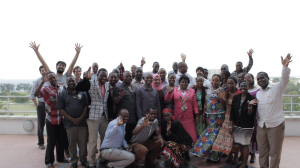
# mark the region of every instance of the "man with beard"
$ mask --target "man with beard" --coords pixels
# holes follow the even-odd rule
[[[36,96],[40,95],[40,97],[44,98],[45,106],[48,108],[45,108],[46,118],[45,123],[46,121],[47,140],[47,144],[45,156],[45,163],[47,166],[47,168],[54,168],[53,165],[55,159],[54,158],[54,149],[56,145],[56,158],[57,162],[67,162],[69,161],[65,159],[64,154],[64,149],[66,144],[65,142],[66,132],[64,128],[64,124],[62,121],[62,117],[59,112],[55,107],[57,102],[58,95],[62,92],[63,88],[63,86],[59,86],[57,82],[57,78],[56,77],[57,75],[52,72],[49,72],[44,78],[40,85],[36,90],[35,95]],[[46,81],[49,81],[50,85],[45,87],[41,89]]]
[[[204,69],[201,67],[197,67],[196,72],[197,77],[204,77]],[[204,81],[203,86],[210,89],[211,87],[211,82],[208,80],[204,78]]]
[[[82,80],[81,77],[81,73],[82,71],[80,66],[75,66],[73,70],[73,73],[75,77],[76,84],[80,82]]]
[[[178,63],[176,62],[174,62],[172,66],[172,70],[173,69],[171,72],[170,70],[168,74],[171,74],[172,73],[176,75],[178,72]]]
[[[161,108],[159,96],[157,90],[152,87],[153,78],[152,74],[148,73],[145,77],[145,85],[137,90],[136,93],[137,114],[139,120],[147,115],[151,107],[156,107],[157,110],[158,108],[158,119],[160,122],[161,118]]]
[[[57,82],[60,86],[61,85],[65,86],[66,89],[67,85],[67,77],[70,77],[72,74],[73,69],[79,56],[82,47],[81,45],[77,43],[75,46],[76,54],[71,63],[66,73],[64,75],[63,72],[64,72],[66,67],[66,63],[62,61],[58,61],[56,65],[56,66],[57,74],[56,72],[57,78]],[[44,59],[41,55],[38,50],[40,45],[37,46],[35,42],[31,42],[30,44],[30,48],[32,48],[35,52],[38,58],[42,64],[44,68],[46,73],[48,73],[50,70],[49,66],[47,64]]]
[[[113,96],[114,94],[113,95],[114,86],[115,88],[117,81],[118,83],[118,77],[116,73],[112,72],[109,75],[109,95],[107,100],[107,104],[108,114],[109,122],[116,118],[118,114],[116,113],[115,108]]]
[[[118,85],[114,88],[114,103],[116,106],[116,111],[120,111],[120,109],[126,109],[129,111],[130,117],[127,124],[126,125],[126,131],[125,140],[129,142],[132,136],[132,132],[135,127],[137,122],[136,105],[136,93],[137,87],[131,84],[132,80],[132,76],[130,72],[131,71],[125,71],[123,75],[123,83]]]
[[[245,74],[249,72],[251,69],[253,65],[253,60],[252,55],[254,51],[252,50],[254,49],[250,49],[249,52],[247,52],[249,59],[249,63],[243,70],[243,65],[241,61],[240,63],[240,61],[236,63],[236,70],[230,74],[232,75],[230,76],[236,77],[234,78],[238,79],[238,75],[241,73],[245,73]],[[221,68],[222,70],[222,67]]]
[[[79,159],[81,163],[85,168],[89,167],[87,160],[87,141],[88,131],[86,121],[86,114],[88,103],[87,96],[85,92],[79,92],[75,90],[76,83],[74,77],[68,77],[67,82],[68,88],[62,91],[62,92],[58,97],[57,103],[55,108],[59,110],[59,112],[64,118],[64,126],[66,130],[69,144],[69,149],[71,158],[70,163],[71,161],[71,168],[77,168],[78,157],[77,156],[77,143],[79,148]]]
[[[169,85],[168,81],[166,79],[166,70],[163,68],[161,68],[158,72],[158,73],[161,78],[161,84],[162,82],[161,88],[165,88],[164,87]]]
[[[94,80],[96,79],[97,81],[98,64],[99,63],[94,62],[92,65],[92,72],[93,70],[91,79]]]
[[[285,129],[285,116],[283,111],[282,100],[282,96],[284,92],[289,81],[290,69],[288,66],[291,61],[292,56],[289,53],[284,60],[281,56],[282,68],[281,78],[280,82],[273,84],[270,83],[268,74],[265,72],[259,72],[257,75],[257,82],[260,88],[256,95],[258,102],[257,108],[258,112],[257,125],[257,141],[259,152],[259,163],[261,168],[269,168],[267,167],[275,168],[279,168],[280,162]],[[269,156],[271,157],[270,164],[269,163]]]
[[[91,77],[91,67],[89,67],[86,76],[82,81],[78,83],[75,89],[77,91],[84,91],[89,92],[91,99],[91,104],[89,107],[89,116],[87,120],[88,129],[89,135],[89,143],[88,147],[89,165],[92,168],[96,168],[96,164],[95,160],[96,154],[96,148],[98,136],[98,131],[100,135],[101,144],[104,138],[106,129],[108,124],[108,115],[107,102],[109,94],[109,83],[106,83],[107,78],[107,74],[106,70],[102,68],[98,72],[98,80],[89,80]],[[101,157],[101,152],[99,156],[99,161],[102,162],[105,160]]]
[[[136,68],[135,73],[136,74],[134,79],[133,79],[131,84],[137,87],[138,89],[142,87],[143,85],[144,87],[145,82],[142,78],[143,74],[143,69],[141,67],[137,67],[139,68]]]
[[[36,98],[35,94],[36,90],[40,85],[42,83],[43,79],[46,75],[43,66],[40,66],[39,69],[40,73],[42,76],[35,81],[31,89],[30,94],[30,98],[33,102],[35,105],[37,109],[37,115],[38,127],[37,131],[38,139],[38,144],[40,149],[45,149],[44,142],[44,135],[45,117],[45,105],[44,100],[42,97],[38,97],[38,103],[36,102]],[[44,84],[41,89],[42,89],[47,86],[49,86],[49,82],[47,81],[48,82],[44,82]]]

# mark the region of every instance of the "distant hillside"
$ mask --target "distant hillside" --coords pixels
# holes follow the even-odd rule
[[[22,79],[18,80],[14,79],[0,79],[0,83],[11,83],[15,85],[15,86],[19,84],[20,83],[28,83],[32,85],[33,83],[36,79]]]

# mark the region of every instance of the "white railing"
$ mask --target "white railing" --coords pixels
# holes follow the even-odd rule
[[[8,102],[4,103],[0,103],[0,107],[2,104],[2,106],[0,109],[0,114],[5,115],[3,116],[17,115],[22,115],[21,113],[36,113],[36,111],[33,103],[10,103],[14,101],[10,100],[13,98],[27,98],[31,101],[29,96],[0,96],[0,101],[2,101],[6,100]],[[294,102],[294,99],[300,97],[300,95],[283,95],[283,97],[290,97],[290,102],[288,103],[282,103],[284,107],[284,111],[286,114],[286,116],[296,116],[294,115],[300,116],[300,102]],[[33,108],[31,108],[35,111],[18,110],[14,110],[10,107],[17,105],[33,106]],[[289,110],[285,109],[289,106],[290,107]],[[298,109],[297,107],[298,105]],[[24,115],[26,114],[22,114]]]

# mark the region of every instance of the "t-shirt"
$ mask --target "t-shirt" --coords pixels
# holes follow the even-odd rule
[[[79,118],[83,114],[84,108],[88,106],[88,100],[86,92],[80,92],[76,91],[73,93],[70,92],[66,89],[62,91],[62,92],[58,97],[57,103],[55,107],[57,109],[63,109],[67,114],[73,118]],[[65,128],[87,126],[85,117],[79,125],[76,125],[71,121],[64,117],[64,124]]]
[[[66,88],[68,87],[67,82],[67,78],[72,76],[73,75],[69,75],[67,71],[65,74],[61,75],[62,76],[57,75],[57,82],[59,86],[63,86],[62,85]]]
[[[159,130],[159,124],[157,119],[155,119],[152,124],[151,124],[144,128],[138,133],[140,134],[134,135],[133,136],[131,140],[132,143],[139,142],[144,142],[148,140],[154,132],[154,131]],[[139,127],[144,124],[143,123],[145,118],[146,117],[142,117],[139,121],[138,120],[137,127]]]

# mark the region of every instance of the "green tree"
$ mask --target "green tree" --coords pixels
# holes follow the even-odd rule
[[[273,83],[276,83],[280,81],[279,78],[274,78],[273,81]]]

